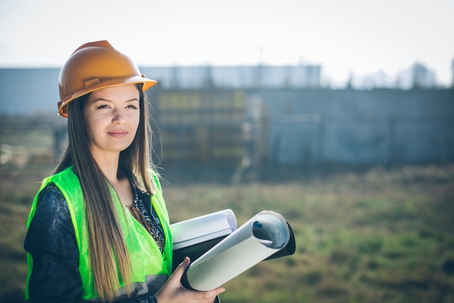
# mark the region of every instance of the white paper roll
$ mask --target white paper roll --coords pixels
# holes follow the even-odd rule
[[[278,251],[287,245],[290,237],[289,229],[286,220],[279,214],[272,211],[262,211],[256,215],[190,265],[186,273],[189,286],[193,289],[203,291],[208,291],[220,286]]]

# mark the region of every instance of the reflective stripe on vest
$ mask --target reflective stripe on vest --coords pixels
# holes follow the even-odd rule
[[[164,251],[162,255],[156,242],[143,226],[137,221],[121,203],[111,187],[110,190],[117,212],[132,265],[132,272],[131,282],[138,295],[149,292],[154,293],[160,289],[172,272],[172,238],[168,215],[158,179],[154,177],[156,192],[152,197],[152,204],[161,222],[165,236],[165,244]],[[67,203],[74,228],[79,254],[79,269],[82,281],[82,299],[89,300],[97,297],[94,284],[90,261],[88,237],[88,230],[84,208],[85,204],[79,180],[73,171],[71,166],[58,174],[45,178],[33,202],[27,224],[28,228],[35,213],[40,192],[50,183],[54,183],[62,193]],[[32,256],[27,253],[28,267],[27,287],[33,264]],[[121,286],[120,293],[124,293],[123,282],[119,277],[119,282]],[[28,289],[26,289],[26,296],[28,299]]]

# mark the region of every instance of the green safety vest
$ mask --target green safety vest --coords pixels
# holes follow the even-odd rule
[[[154,177],[156,192],[152,197],[152,204],[161,222],[165,236],[165,244],[164,251],[162,255],[156,242],[143,226],[126,210],[111,187],[110,189],[117,212],[132,265],[132,278],[133,288],[138,291],[138,295],[144,294],[150,291],[154,293],[162,287],[172,272],[172,237],[168,215],[158,179]],[[90,263],[88,236],[88,230],[85,212],[85,204],[79,180],[71,166],[58,174],[45,178],[33,202],[26,227],[28,228],[35,213],[40,192],[50,183],[54,183],[62,193],[67,203],[74,228],[79,254],[79,267],[82,283],[82,299],[87,300],[97,298]],[[33,266],[33,260],[31,255],[27,252],[28,271],[25,295],[29,300],[28,287],[29,281]],[[121,286],[120,293],[124,294],[123,282],[118,274],[119,283]]]

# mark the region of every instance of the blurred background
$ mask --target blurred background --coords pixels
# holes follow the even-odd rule
[[[167,1],[133,0],[126,3],[110,1],[0,0],[0,221],[0,302],[22,302],[26,271],[25,253],[22,247],[29,207],[42,179],[51,173],[66,142],[66,119],[57,116],[59,70],[71,53],[85,42],[107,39],[117,49],[131,57],[148,77],[159,82],[147,92],[153,109],[154,159],[163,178],[165,199],[173,222],[228,208],[236,213],[239,226],[260,210],[269,209],[282,213],[295,230],[298,252],[293,256],[261,263],[228,283],[222,302],[454,302],[454,56],[454,2],[447,0],[436,1],[289,1]]]

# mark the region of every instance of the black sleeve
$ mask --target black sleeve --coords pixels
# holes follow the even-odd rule
[[[42,192],[39,198],[39,203],[26,235],[24,245],[24,249],[31,254],[33,262],[33,267],[28,285],[30,300],[32,302],[75,302],[80,295],[81,287],[82,284],[78,266],[79,254],[73,225],[70,216],[67,204],[61,192],[52,184],[46,187]]]

